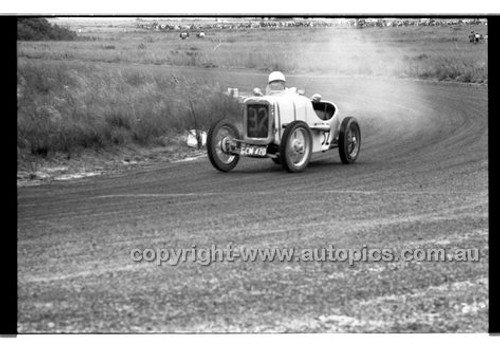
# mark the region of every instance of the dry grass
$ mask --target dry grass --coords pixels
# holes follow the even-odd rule
[[[257,29],[249,31],[211,31],[202,39],[192,36],[187,40],[179,40],[177,32],[149,32],[103,33],[93,34],[88,41],[61,43],[19,43],[19,57],[61,60],[76,59],[86,61],[116,63],[121,62],[145,64],[224,67],[242,67],[263,70],[279,69],[288,72],[309,72],[357,75],[444,80],[481,83],[487,81],[487,45],[482,44],[476,45],[470,44],[467,36],[471,29],[486,32],[482,27],[474,26],[454,27],[369,28],[365,29],[289,29],[275,30]]]
[[[123,69],[119,67],[111,68],[92,63],[62,62],[39,60],[35,61],[20,59],[18,65],[18,147],[22,150],[28,150],[32,153],[44,156],[51,152],[66,152],[69,158],[73,151],[83,148],[92,148],[99,149],[107,146],[134,143],[145,145],[151,144],[160,145],[167,143],[168,136],[175,135],[194,127],[192,112],[187,97],[197,97],[194,103],[199,126],[205,129],[214,121],[220,118],[237,116],[240,107],[217,88],[205,82],[197,82],[195,78],[153,73],[144,68]]]

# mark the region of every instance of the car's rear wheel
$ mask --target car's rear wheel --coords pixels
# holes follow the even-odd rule
[[[218,170],[225,172],[232,170],[237,164],[239,160],[239,156],[237,155],[231,154],[224,151],[224,144],[227,139],[240,139],[239,133],[236,127],[226,120],[220,120],[212,125],[209,130],[207,136],[207,151],[209,159],[213,166]]]
[[[310,160],[312,151],[312,137],[310,129],[306,123],[302,121],[294,121],[286,127],[282,137],[280,148],[280,156],[281,162],[285,170],[289,172],[301,172],[306,168]]]
[[[354,117],[346,117],[342,122],[339,134],[339,152],[341,160],[345,164],[351,164],[355,162],[359,154],[361,143],[361,134],[359,125],[357,121]]]

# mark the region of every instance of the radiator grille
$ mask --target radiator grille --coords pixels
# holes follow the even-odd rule
[[[250,138],[267,138],[269,133],[269,106],[265,104],[248,104],[247,107],[247,136]]]

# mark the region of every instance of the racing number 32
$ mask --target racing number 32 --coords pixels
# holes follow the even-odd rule
[[[267,106],[259,105],[255,105],[253,106],[248,106],[248,119],[247,117],[248,125],[248,132],[249,136],[254,137],[260,137],[262,138],[267,137],[268,127],[268,110]]]

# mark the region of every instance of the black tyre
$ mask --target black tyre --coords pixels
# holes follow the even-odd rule
[[[306,168],[310,160],[312,151],[312,137],[311,132],[307,124],[302,121],[294,121],[286,127],[282,137],[280,148],[280,157],[283,168],[289,172],[301,172]]]
[[[339,134],[339,152],[341,160],[345,164],[350,164],[354,163],[357,158],[359,154],[361,143],[361,134],[359,125],[357,121],[354,117],[345,117],[342,122]]]
[[[226,153],[222,149],[222,143],[225,138],[240,139],[239,133],[235,126],[226,120],[220,120],[212,125],[209,130],[207,136],[207,151],[209,159],[213,166],[218,170],[225,172],[232,170],[237,164],[239,160],[239,156]]]

